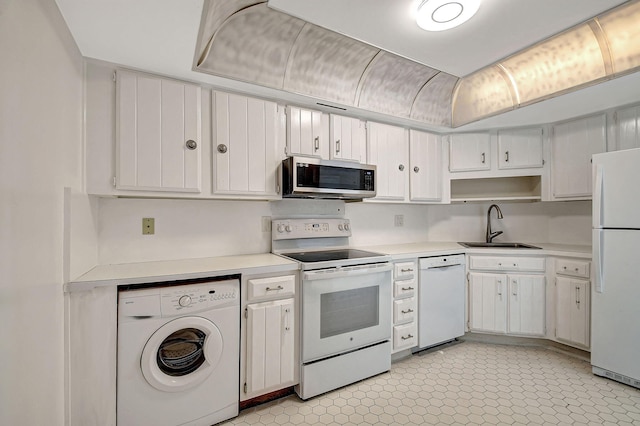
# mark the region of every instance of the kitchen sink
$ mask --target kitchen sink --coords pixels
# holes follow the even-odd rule
[[[520,243],[500,242],[493,242],[489,243],[483,242],[459,242],[459,244],[467,248],[502,248],[525,249],[542,249],[536,246]]]

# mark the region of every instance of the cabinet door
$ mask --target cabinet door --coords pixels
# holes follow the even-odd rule
[[[442,199],[442,166],[441,137],[437,135],[414,130],[410,130],[410,169],[409,173],[410,177],[410,199],[413,201],[438,201]]]
[[[295,359],[295,333],[294,298],[251,304],[247,305],[247,336],[246,373],[246,393],[256,395],[278,389],[285,386],[293,384],[295,377],[296,364]]]
[[[408,134],[407,130],[399,127],[369,122],[368,127],[368,163],[372,164],[377,166],[377,194],[375,199],[392,200],[405,200],[408,186]]]
[[[491,170],[490,153],[490,135],[487,133],[469,133],[467,134],[456,134],[450,135],[450,151],[449,172]]]
[[[469,277],[470,283],[470,292],[469,296],[470,304],[470,330],[505,333],[507,329],[507,275],[497,274],[470,273]]]
[[[556,277],[556,338],[565,342],[579,345],[585,347],[589,347],[589,301],[590,283],[586,280],[563,277]]]
[[[278,109],[275,103],[247,97],[219,92],[214,92],[214,122],[213,126],[214,144],[213,152],[214,158],[213,188],[215,194],[228,194],[252,196],[267,196],[275,199],[279,190],[278,173],[279,162],[276,155],[278,131]]]
[[[509,293],[509,333],[542,336],[545,332],[545,277],[541,275],[510,275],[508,279]]]
[[[617,150],[640,148],[640,106],[633,107],[616,111],[615,116],[617,144]]]
[[[359,119],[330,114],[330,158],[334,159],[351,160],[364,163],[366,160],[366,133],[365,122]]]
[[[116,88],[117,94],[117,188],[126,190],[201,192],[201,89],[197,86],[126,71],[118,71]]]
[[[543,132],[541,128],[533,128],[531,129],[507,130],[498,132],[498,165],[499,169],[531,168],[543,167]]]
[[[558,198],[592,198],[592,172],[591,159],[592,155],[606,151],[606,120],[604,114],[584,119],[576,120],[558,125],[553,127],[552,151],[552,177],[553,197]]]
[[[297,155],[316,156],[325,159],[329,159],[328,125],[326,133],[323,130],[322,112],[295,107],[288,106],[286,111],[287,119],[287,155]]]

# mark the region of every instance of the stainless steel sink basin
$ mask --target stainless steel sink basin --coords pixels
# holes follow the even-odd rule
[[[459,242],[459,244],[467,248],[501,248],[524,249],[542,249],[539,247],[521,243],[516,243],[494,242],[489,243],[483,242]]]

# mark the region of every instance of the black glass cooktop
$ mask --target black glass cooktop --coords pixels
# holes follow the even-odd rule
[[[285,256],[301,262],[309,263],[316,262],[343,260],[377,257],[382,256],[381,254],[355,249],[341,249],[337,250],[315,251],[290,253],[284,254]]]

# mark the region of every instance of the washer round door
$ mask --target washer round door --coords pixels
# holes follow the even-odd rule
[[[149,384],[160,391],[171,392],[179,392],[193,387],[203,382],[215,369],[221,357],[223,349],[223,340],[219,329],[213,322],[201,317],[184,317],[170,321],[157,330],[148,340],[143,350],[141,358],[141,369],[144,377]]]

